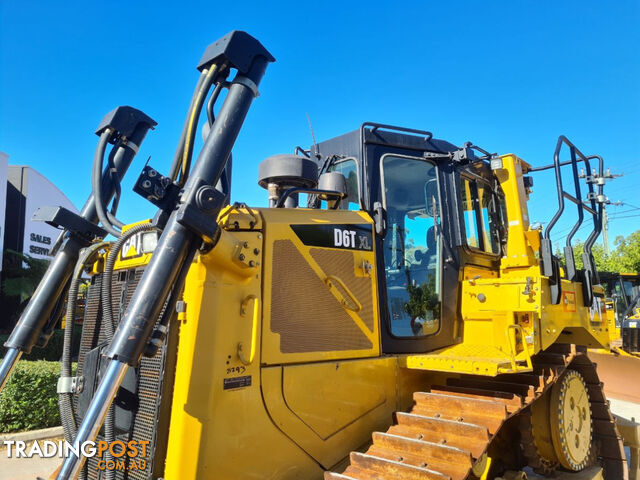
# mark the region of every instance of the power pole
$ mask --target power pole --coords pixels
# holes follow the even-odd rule
[[[607,210],[603,204],[603,242],[604,252],[605,256],[610,254],[608,228],[609,226]]]

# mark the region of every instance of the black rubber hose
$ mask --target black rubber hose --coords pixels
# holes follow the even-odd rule
[[[118,148],[123,146],[121,141],[118,141],[110,153],[107,163],[107,167],[110,179],[114,189],[114,196],[111,211],[107,210],[106,214],[111,224],[120,229],[124,228],[124,223],[118,220],[115,215],[116,215],[121,195],[121,187],[120,180],[116,167],[116,157],[124,155],[124,148]],[[99,194],[103,194],[101,190]]]
[[[102,314],[102,323],[104,327],[106,341],[110,342],[113,338],[116,327],[113,317],[112,295],[112,278],[116,260],[125,242],[133,236],[141,232],[157,229],[153,224],[146,223],[137,225],[128,230],[119,237],[117,241],[113,243],[106,261],[103,276],[101,292]],[[104,425],[106,442],[109,443],[115,441],[115,407],[112,405],[109,409],[106,416]],[[105,480],[114,480],[115,470],[105,470]],[[109,461],[112,457],[108,450],[105,454],[105,461]]]
[[[224,82],[220,82],[216,84],[216,85],[207,103],[207,114],[208,122],[210,126],[215,122],[215,116],[214,107],[221,92],[224,87]]]
[[[106,129],[100,137],[94,158],[92,173],[92,187],[94,199],[99,220],[105,230],[116,237],[116,238],[120,236],[120,232],[111,223],[107,216],[101,189],[102,175],[102,168],[106,146],[110,137],[113,133],[113,129]]]
[[[156,229],[157,227],[149,223],[145,223],[134,226],[119,237],[117,241],[113,243],[106,261],[104,270],[101,295],[103,313],[102,320],[105,327],[105,333],[108,341],[112,340],[116,327],[113,318],[113,309],[111,301],[111,289],[113,272],[116,261],[122,247],[126,241],[136,234],[142,232]]]
[[[109,244],[106,242],[101,242],[93,245],[83,250],[76,264],[68,293],[62,357],[61,362],[61,378],[67,378],[71,377],[71,352],[75,310],[79,285],[82,279],[82,273],[85,266],[99,250],[104,248]],[[64,392],[59,394],[59,406],[65,438],[68,442],[72,442],[76,434],[77,428],[71,405],[72,396],[72,392]]]
[[[195,101],[193,108],[187,121],[187,128],[182,161],[180,171],[180,177],[178,181],[178,185],[184,185],[188,177],[191,163],[199,118],[205,101],[211,86],[214,82],[219,71],[218,65],[213,64],[207,72],[205,69],[206,74],[200,88],[196,93]]]
[[[184,152],[184,145],[185,145],[189,121],[193,107],[196,101],[196,98],[205,79],[208,71],[203,71],[199,78],[193,93],[187,113],[187,115],[183,127],[176,152],[169,172],[169,178],[171,178],[175,181],[177,179]]]

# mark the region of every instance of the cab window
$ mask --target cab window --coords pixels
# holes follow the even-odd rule
[[[356,160],[349,158],[344,160],[333,163],[327,170],[329,172],[339,172],[345,177],[347,185],[348,196],[342,200],[339,208],[345,210],[360,210],[358,174]]]
[[[502,197],[494,192],[488,184],[484,182],[461,177],[461,185],[462,211],[466,236],[466,241],[468,246],[490,254],[501,254],[502,241],[506,231],[503,224],[504,212]]]
[[[440,325],[440,236],[439,195],[436,168],[433,164],[421,159],[408,158],[385,154],[381,160],[385,208],[387,215],[387,232],[384,241],[385,274],[391,335],[398,337],[418,337],[437,333]]]

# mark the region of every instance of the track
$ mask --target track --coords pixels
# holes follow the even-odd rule
[[[365,453],[351,452],[350,464],[343,473],[325,472],[325,480],[460,480],[477,478],[482,474],[488,455],[496,469],[522,461],[535,463],[535,448],[530,441],[531,432],[527,429],[521,433],[517,430],[532,406],[568,368],[578,371],[585,380],[592,410],[593,442],[592,459],[603,467],[605,480],[628,480],[622,440],[617,431],[593,363],[588,358],[583,350],[576,350],[575,346],[554,346],[554,348],[534,357],[534,369],[532,373],[503,375],[493,378],[470,376],[449,379],[446,386],[432,387],[430,392],[414,392],[415,405],[409,413],[396,412],[394,424],[384,433],[374,432],[372,436],[373,443]],[[521,441],[524,445],[524,455],[520,454],[517,445]]]

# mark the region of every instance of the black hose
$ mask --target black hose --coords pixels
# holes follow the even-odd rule
[[[103,276],[101,296],[102,306],[103,310],[102,321],[105,326],[105,334],[108,341],[112,340],[116,326],[113,320],[113,309],[111,301],[111,293],[112,279],[115,263],[124,243],[130,238],[136,234],[142,232],[156,229],[157,227],[149,223],[135,225],[120,236],[117,241],[113,243],[106,261]]]
[[[108,232],[116,237],[120,237],[120,232],[111,223],[107,216],[101,189],[102,175],[102,168],[105,151],[107,143],[113,132],[113,130],[109,128],[104,131],[100,137],[94,158],[92,173],[92,185],[93,195],[99,220],[102,225]]]
[[[113,338],[116,327],[113,317],[112,292],[112,282],[113,272],[117,258],[125,242],[133,236],[141,232],[157,229],[157,227],[149,223],[134,226],[121,235],[112,245],[106,260],[103,276],[101,293],[102,313],[102,323],[104,327],[105,337],[106,341],[110,343]],[[111,405],[105,418],[104,428],[105,430],[105,441],[109,444],[115,440],[115,406]],[[115,470],[105,470],[105,480],[113,480],[115,474]],[[107,451],[104,458],[106,462],[111,459],[111,454]]]
[[[178,181],[178,185],[184,185],[187,179],[190,168],[199,118],[206,98],[210,88],[216,78],[217,74],[219,70],[218,66],[214,64],[210,68],[205,76],[200,88],[196,93],[195,103],[187,121],[187,130],[185,140],[185,144],[180,172],[180,177]]]
[[[117,170],[115,166],[116,162],[115,161],[116,157],[124,155],[124,148],[120,148],[123,143],[119,140],[111,151],[107,163],[107,168],[111,182],[114,188],[114,197],[111,209],[106,211],[106,214],[111,224],[120,229],[124,228],[124,223],[118,220],[116,216],[118,206],[121,195],[121,187],[120,183],[121,179],[119,178]]]
[[[67,303],[67,307],[61,364],[61,378],[71,378],[71,351],[75,309],[76,305],[78,292],[83,270],[86,265],[100,249],[104,248],[109,244],[106,242],[101,242],[84,249],[77,262],[68,292]],[[59,406],[65,438],[68,442],[72,442],[76,434],[77,428],[71,405],[72,396],[72,392],[64,392],[59,394]]]
[[[219,82],[214,89],[207,103],[207,115],[209,126],[211,126],[215,121],[215,116],[214,107],[217,100],[221,92],[224,87],[224,82]]]
[[[196,98],[205,79],[208,71],[204,70],[200,76],[197,83],[192,96],[183,127],[176,152],[169,172],[169,178],[175,181],[177,179],[184,152],[184,145],[185,145],[189,121],[193,107],[196,101]]]

